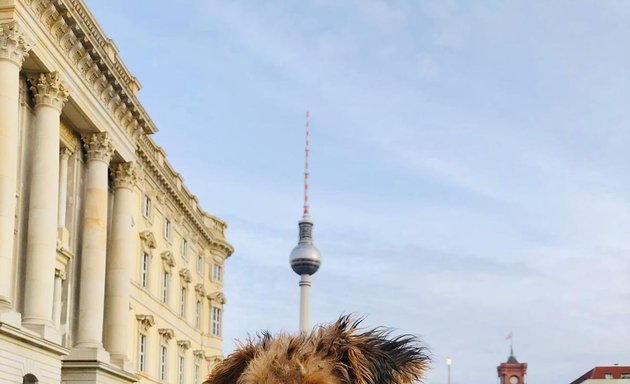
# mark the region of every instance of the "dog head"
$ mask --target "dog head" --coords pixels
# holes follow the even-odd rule
[[[250,339],[243,343],[239,343],[237,350],[218,365],[204,384],[407,384],[420,379],[428,368],[429,358],[426,350],[413,335],[405,335],[392,337],[389,330],[382,328],[366,330],[358,328],[362,319],[354,319],[349,316],[343,316],[337,322],[317,328],[310,333],[303,333],[294,336],[283,334],[273,337],[268,333],[263,333],[254,340]]]

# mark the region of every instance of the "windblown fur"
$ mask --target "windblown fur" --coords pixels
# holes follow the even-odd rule
[[[406,335],[391,337],[391,332],[384,328],[366,330],[359,328],[362,319],[355,319],[349,316],[342,316],[337,322],[315,328],[312,333],[295,335],[281,334],[274,338],[267,332],[261,334],[255,339],[249,339],[239,344],[237,349],[216,367],[204,384],[407,384],[421,379],[428,368],[429,358],[426,350],[414,336]]]

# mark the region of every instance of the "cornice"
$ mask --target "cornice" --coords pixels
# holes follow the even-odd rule
[[[118,50],[110,39],[106,37],[86,7],[82,0],[23,0],[27,7],[49,32],[51,37],[57,44],[61,51],[65,53],[92,92],[101,102],[124,130],[133,137],[137,137],[141,132],[148,134],[157,132],[157,128],[140,103],[136,96],[140,86],[136,78],[131,75],[118,56]]]
[[[174,171],[170,165],[166,162],[164,152],[147,136],[142,136],[138,141],[138,148],[137,150],[138,158],[154,175],[171,197],[173,201],[184,213],[195,227],[203,236],[212,248],[214,247],[225,253],[227,258],[233,253],[234,249],[225,239],[225,231],[227,224],[221,220],[206,213],[201,209],[197,203],[197,198],[186,189],[181,182],[181,176]],[[180,179],[179,188],[176,179]]]

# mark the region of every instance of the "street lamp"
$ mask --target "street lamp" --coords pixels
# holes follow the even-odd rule
[[[451,371],[452,361],[451,357],[447,357],[447,361],[448,375],[448,379],[447,384],[451,384]]]

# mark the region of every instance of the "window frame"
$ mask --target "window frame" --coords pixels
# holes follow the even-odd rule
[[[203,306],[202,301],[198,299],[197,301],[196,299],[195,318],[195,327],[198,329],[202,328],[201,327],[202,310]]]
[[[181,249],[181,256],[186,260],[188,260],[188,241],[186,238],[182,238]]]
[[[179,311],[179,315],[181,318],[185,318],[186,314],[186,307],[187,289],[186,287],[182,285],[180,289],[180,300]]]
[[[179,355],[178,356],[178,384],[185,384],[185,356],[181,354]]]
[[[201,253],[197,255],[196,270],[196,271],[199,276],[203,276],[204,270],[204,258],[202,254]]]
[[[149,264],[151,261],[151,254],[150,256],[148,252],[142,252],[142,257],[140,261],[140,286],[145,289],[149,288]]]
[[[199,362],[197,358],[195,361],[194,372],[194,384],[200,384],[201,372],[201,367]]]
[[[143,217],[150,220],[151,219],[152,207],[152,202],[150,197],[146,194],[145,193],[143,200],[142,211]]]
[[[159,379],[162,381],[166,381],[168,376],[168,348],[165,344],[161,343],[160,345],[159,366]]]
[[[163,237],[170,242],[171,241],[172,231],[172,225],[171,221],[167,218],[165,216],[164,220],[164,224]]]
[[[170,273],[166,270],[164,270],[162,276],[162,289],[161,302],[166,305],[168,305],[169,297],[170,277]]]
[[[211,332],[211,335],[217,337],[221,337],[222,333],[221,326],[222,310],[220,307],[212,306],[211,315],[211,324],[210,328]]]
[[[223,280],[223,276],[222,265],[218,264],[213,264],[212,275],[212,280],[216,282],[222,282]]]
[[[142,372],[146,372],[146,368],[147,346],[147,335],[141,332],[139,334],[137,350],[138,355],[137,358],[137,369]]]

